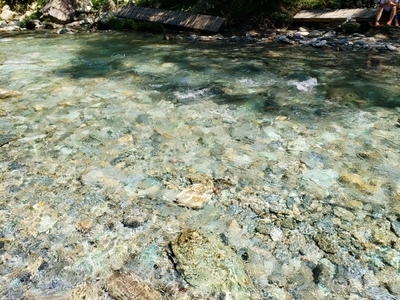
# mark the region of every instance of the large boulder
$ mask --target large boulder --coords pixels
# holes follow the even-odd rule
[[[81,13],[86,13],[90,12],[93,6],[92,2],[89,0],[50,0],[45,7],[41,10],[43,17],[48,17],[54,22],[64,24],[73,21],[75,15],[79,15]]]
[[[0,19],[7,21],[12,19],[16,17],[17,15],[17,13],[11,10],[9,6],[7,5],[5,5],[2,9],[0,15]]]

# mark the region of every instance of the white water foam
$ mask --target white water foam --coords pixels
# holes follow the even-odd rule
[[[178,99],[183,100],[188,100],[196,98],[203,98],[206,96],[212,97],[212,95],[209,95],[210,88],[206,88],[200,90],[184,92],[177,92],[179,91],[174,92],[174,94]]]
[[[309,79],[302,81],[299,82],[299,81],[292,80],[288,82],[288,85],[292,85],[296,86],[297,89],[301,91],[308,91],[312,90],[315,86],[318,86],[318,83],[317,78],[309,78]]]

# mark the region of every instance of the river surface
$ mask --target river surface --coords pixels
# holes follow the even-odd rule
[[[1,299],[130,299],[142,294],[143,299],[400,299],[400,57],[397,53],[362,50],[337,52],[331,50],[279,45],[272,43],[246,45],[220,42],[165,41],[159,34],[146,38],[140,34],[127,32],[106,32],[89,34],[60,35],[38,33],[0,34],[0,293]]]

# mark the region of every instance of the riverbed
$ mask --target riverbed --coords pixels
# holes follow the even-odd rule
[[[399,299],[400,293],[400,113],[399,57],[396,53],[364,50],[343,52],[271,43],[239,44],[220,42],[194,42],[185,39],[168,41],[157,35],[145,36],[132,32],[103,32],[103,33],[60,35],[44,33],[0,34],[0,294],[3,299],[127,299],[141,296],[145,299]]]

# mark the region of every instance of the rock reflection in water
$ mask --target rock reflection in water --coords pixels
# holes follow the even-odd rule
[[[3,299],[125,299],[132,297],[174,299],[395,299],[400,297],[400,175],[399,86],[396,81],[396,56],[380,58],[379,81],[365,62],[376,57],[367,51],[336,53],[308,48],[277,48],[273,45],[230,45],[211,43],[170,42],[156,36],[143,40],[133,33],[104,33],[39,39],[35,35],[28,39],[25,33],[2,41],[3,56],[0,69],[0,134],[0,294]]]

